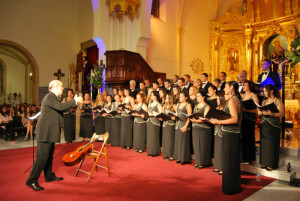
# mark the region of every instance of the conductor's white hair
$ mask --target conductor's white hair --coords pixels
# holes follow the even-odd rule
[[[136,84],[135,80],[130,80],[130,84]]]
[[[49,91],[50,91],[54,90],[52,89],[60,85],[62,85],[62,82],[58,80],[52,80],[49,84]]]

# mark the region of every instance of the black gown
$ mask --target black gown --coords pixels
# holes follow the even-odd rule
[[[238,119],[239,119],[237,124],[229,125],[221,125],[222,141],[223,141],[222,146],[223,167],[222,184],[222,190],[224,194],[235,194],[241,192],[241,188],[240,181],[241,183],[240,160],[240,129],[242,113],[241,103],[239,99],[235,96],[231,97],[235,102],[237,107],[238,115]],[[230,114],[230,111],[226,103],[224,111]]]
[[[185,133],[180,130],[185,126],[187,120],[187,116],[182,113],[188,114],[187,113],[187,105],[190,103],[186,103],[182,108],[179,107],[183,104],[181,103],[179,103],[177,107],[177,115],[179,116],[179,120],[176,121],[175,130],[175,143],[174,158],[179,161],[186,162],[190,162],[191,147],[189,146],[191,145],[190,138],[191,133],[190,128],[188,125],[186,132]]]
[[[266,116],[261,116],[260,131],[260,138],[261,142],[260,151],[260,161],[261,165],[276,169],[278,168],[279,161],[280,143],[280,134],[281,130],[280,123],[280,118],[278,117]],[[275,103],[276,106],[281,102],[276,98]],[[263,101],[262,105],[265,105],[266,101]]]
[[[211,152],[212,130],[211,126],[207,123],[192,123],[192,138],[194,154],[195,165],[203,166],[207,166],[211,165]],[[198,105],[196,105],[194,109],[194,113],[199,113],[204,114],[205,108],[207,107],[207,103],[202,107],[198,107]]]
[[[162,127],[162,152],[163,156],[171,158],[174,158],[175,139],[175,121],[173,120],[167,120],[169,121],[164,121]],[[167,109],[166,110],[165,108],[164,113],[167,114]]]
[[[250,161],[254,161],[256,160],[256,156],[255,137],[255,124],[257,119],[256,117],[256,113],[246,112],[244,110],[243,115],[241,127],[242,141],[242,160],[250,162]]]
[[[212,125],[212,133],[211,150],[211,157],[215,158],[214,154],[215,156],[215,151],[218,151],[219,148],[216,148],[216,143],[218,146],[220,142],[221,144],[221,139],[218,138],[218,136],[214,135],[215,131],[215,125]],[[208,100],[207,99],[207,104],[209,105],[211,109],[216,109],[218,107],[217,98],[214,99]],[[222,169],[216,168],[220,170]],[[217,137],[217,139],[214,138]]]
[[[112,120],[110,116],[106,116],[105,119],[105,132],[109,132],[107,133],[111,134],[111,120]],[[104,108],[108,110],[111,110],[112,104],[105,104]],[[109,144],[111,143],[111,139],[110,136],[107,142]]]
[[[120,129],[121,131],[121,114],[117,114],[117,115],[111,117],[111,129],[110,140],[110,144],[113,146],[120,147],[121,145],[121,134]],[[113,102],[112,105],[111,110],[114,111],[118,111],[119,109],[118,105],[120,105],[116,102]]]
[[[69,111],[68,111],[63,113],[64,115],[64,133],[65,141],[67,142],[71,142],[75,140],[76,122],[76,111],[73,112]],[[67,102],[67,99],[66,100]]]
[[[136,117],[134,118],[133,133],[133,148],[136,150],[140,150],[144,151],[145,150],[147,131],[147,120],[144,119],[140,117]],[[139,110],[142,108],[142,105],[139,106],[137,103],[134,107],[134,110],[138,111]]]
[[[147,154],[151,156],[156,156],[160,154],[160,122],[156,117],[152,117],[148,119],[147,126]],[[153,112],[158,112],[158,106],[160,103],[155,104],[155,105],[152,103],[150,103],[148,107],[149,113],[153,114]]]
[[[95,117],[94,121],[95,125],[95,133],[99,135],[100,134],[104,134],[105,132],[105,118],[101,115],[99,113],[97,109],[97,112],[94,113],[94,117]],[[100,105],[96,105],[99,106],[100,106],[101,110],[102,109],[104,108],[104,104]]]
[[[133,145],[133,120],[132,116],[127,113],[128,112],[123,111],[122,112],[121,117],[122,115],[121,122],[121,146],[124,147],[132,147]],[[124,103],[127,105],[131,106],[131,104],[129,101],[128,103]]]
[[[79,136],[85,138],[91,138],[93,134],[93,124],[92,107],[91,103],[85,104],[83,102],[82,107],[83,110],[84,108],[84,112],[81,113],[80,120],[80,132]]]

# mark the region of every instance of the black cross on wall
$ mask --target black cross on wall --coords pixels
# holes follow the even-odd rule
[[[55,73],[54,72],[54,76],[57,76],[57,79],[60,80],[61,80],[61,78],[65,76],[65,74],[61,72],[61,69],[57,69],[59,70]]]

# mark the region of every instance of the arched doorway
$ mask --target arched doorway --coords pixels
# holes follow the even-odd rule
[[[11,70],[7,63],[15,62],[21,64],[18,66],[24,66],[22,72],[17,72],[17,76],[25,76],[21,79],[25,82],[17,85],[24,84],[24,88],[22,96],[22,102],[26,102],[38,105],[39,103],[39,72],[37,64],[33,56],[27,49],[20,45],[14,42],[0,39],[0,57],[6,58],[6,64],[4,59],[1,60],[2,64],[6,67],[6,71]],[[14,82],[13,71],[9,74],[4,74],[4,81],[3,94],[17,93],[20,91],[16,91],[16,87]],[[12,86],[8,86],[7,83],[13,83]]]

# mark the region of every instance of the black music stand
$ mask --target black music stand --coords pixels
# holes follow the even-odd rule
[[[31,165],[23,172],[25,173],[31,169],[34,163],[34,135],[33,133],[32,146],[32,152],[33,160],[32,165]],[[33,121],[37,121],[35,120],[40,116],[40,112],[38,113],[33,117],[31,118],[27,118],[25,119],[29,119]]]

